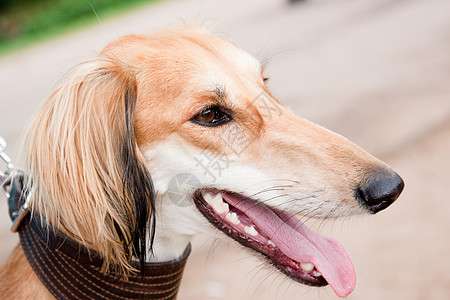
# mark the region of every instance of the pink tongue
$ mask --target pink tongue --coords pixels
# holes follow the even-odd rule
[[[223,198],[233,206],[242,211],[251,218],[257,227],[264,231],[277,246],[285,255],[298,262],[308,262],[313,263],[318,270],[339,297],[347,297],[353,290],[356,283],[356,278],[353,266],[348,256],[342,246],[337,241],[322,236],[306,227],[300,220],[293,215],[283,213],[279,216],[265,205],[260,205],[231,196],[222,194]]]

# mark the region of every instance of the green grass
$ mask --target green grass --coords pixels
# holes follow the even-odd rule
[[[19,49],[39,41],[94,23],[99,22],[98,19],[103,20],[146,3],[155,2],[160,0],[40,0],[36,1],[30,0],[15,0],[5,7],[0,7],[0,55]]]

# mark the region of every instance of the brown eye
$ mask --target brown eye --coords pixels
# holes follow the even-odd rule
[[[196,119],[200,122],[206,123],[210,123],[213,122],[216,116],[216,112],[214,110],[210,109],[206,109],[199,114]]]
[[[206,126],[217,126],[225,123],[231,120],[231,116],[226,112],[222,109],[216,106],[212,106],[204,109],[195,115],[191,120],[197,123],[198,124]]]

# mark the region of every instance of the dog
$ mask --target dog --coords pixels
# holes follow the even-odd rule
[[[21,164],[24,176],[22,194],[30,198],[31,216],[25,224],[35,219],[45,233],[54,232],[101,260],[100,272],[125,279],[147,265],[176,261],[186,256],[192,238],[199,233],[220,234],[263,256],[280,271],[295,281],[312,286],[330,285],[338,297],[347,297],[355,287],[355,272],[346,252],[338,242],[313,232],[301,222],[302,218],[333,218],[380,212],[398,198],[404,186],[402,178],[386,165],[343,137],[297,116],[270,93],[262,64],[249,54],[203,28],[189,27],[165,31],[149,36],[128,35],[110,43],[96,58],[81,64],[68,75],[49,97],[31,122],[23,143],[24,158]],[[0,271],[0,294],[3,299],[63,299],[51,288],[56,282],[70,280],[61,273],[45,284],[46,270],[31,262],[22,244],[17,246]],[[176,298],[176,288],[165,299]],[[95,298],[86,291],[84,299]]]

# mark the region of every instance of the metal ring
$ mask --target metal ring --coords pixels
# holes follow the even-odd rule
[[[9,200],[10,194],[8,190],[9,185],[10,187],[10,183],[6,182],[10,176],[14,169],[14,166],[10,158],[4,151],[5,147],[6,148],[7,144],[4,138],[0,136],[0,161],[3,161],[6,165],[7,169],[5,172],[1,171],[0,172],[0,185],[2,188],[4,194]]]

